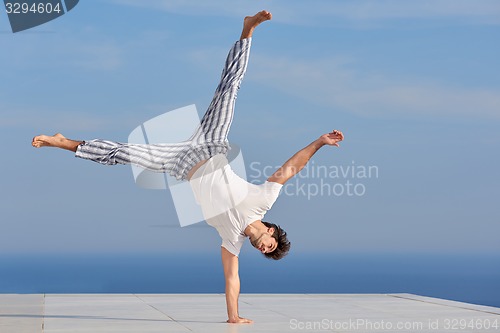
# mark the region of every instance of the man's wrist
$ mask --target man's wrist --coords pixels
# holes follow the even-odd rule
[[[314,148],[315,146],[316,150],[318,150],[326,144],[323,140],[323,138],[321,137],[319,138],[313,142]]]

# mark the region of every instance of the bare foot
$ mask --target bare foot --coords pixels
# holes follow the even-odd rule
[[[62,134],[58,133],[52,136],[42,135],[41,135],[34,137],[32,141],[32,146],[36,148],[45,147],[60,147],[59,143],[65,139],[66,139]]]
[[[244,25],[241,37],[241,39],[252,37],[253,32],[256,27],[263,22],[272,19],[272,14],[269,12],[264,10],[260,12],[259,12],[253,16],[248,16],[244,18]]]
[[[263,22],[272,19],[272,14],[269,12],[264,10],[260,12],[259,12],[253,16],[248,16],[244,18],[244,26],[250,28],[254,28],[256,27]]]

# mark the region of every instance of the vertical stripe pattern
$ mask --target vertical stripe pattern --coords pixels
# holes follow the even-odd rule
[[[238,91],[247,68],[251,44],[251,38],[237,41],[229,52],[219,83],[211,103],[194,134],[188,140],[177,143],[147,144],[130,144],[98,139],[86,141],[78,147],[75,156],[97,162],[105,165],[126,164],[132,164],[156,172],[166,172],[180,180],[186,179],[188,172],[199,162],[210,158],[217,154],[226,154],[229,146],[227,138],[234,114],[234,107]]]

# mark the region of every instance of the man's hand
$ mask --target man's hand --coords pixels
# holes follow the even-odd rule
[[[253,323],[253,321],[249,319],[239,317],[234,319],[229,319],[228,318],[227,323],[235,323],[239,324],[246,323]]]
[[[339,147],[339,146],[338,142],[342,141],[344,138],[344,136],[342,132],[337,130],[334,130],[330,133],[329,133],[322,135],[319,139],[323,144],[328,145]]]

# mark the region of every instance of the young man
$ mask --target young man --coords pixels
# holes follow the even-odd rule
[[[276,225],[262,221],[263,216],[271,207],[277,198],[283,184],[300,171],[314,154],[324,145],[339,146],[338,142],[343,141],[343,134],[337,130],[322,136],[298,152],[261,185],[250,184],[235,174],[229,165],[226,155],[229,146],[227,138],[233,115],[236,96],[247,67],[253,32],[259,24],[272,18],[272,14],[264,10],[255,15],[246,17],[240,40],[236,42],[230,51],[223,70],[221,80],[216,90],[215,95],[197,130],[187,141],[171,144],[126,144],[105,140],[73,141],[58,133],[52,136],[40,135],[33,138],[32,145],[36,147],[56,147],[74,152],[77,157],[91,160],[105,165],[124,164],[133,164],[157,172],[166,172],[181,180],[188,180],[208,224],[216,228],[222,239],[221,254],[226,284],[226,298],[228,318],[228,323],[251,323],[252,321],[239,316],[238,303],[240,284],[238,269],[238,256],[244,240],[248,237],[252,245],[268,258],[278,260],[288,253],[290,244],[283,229]]]

